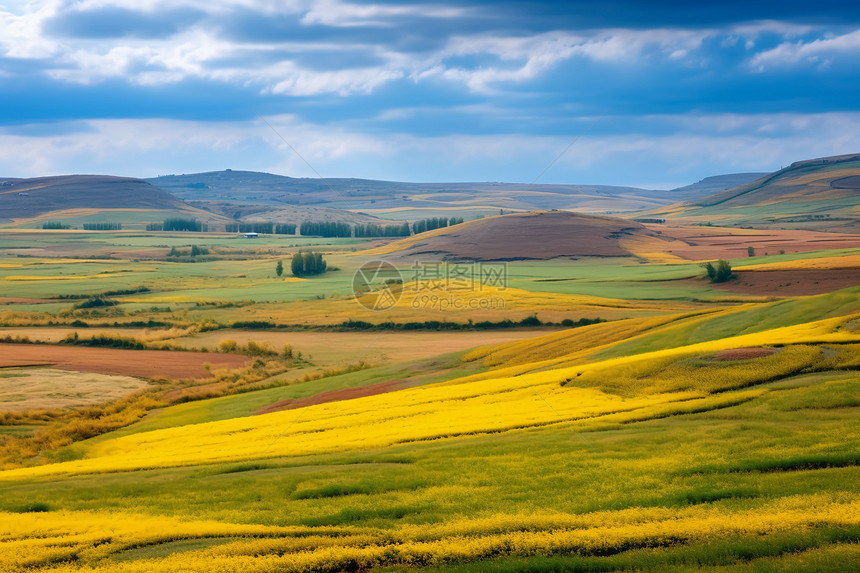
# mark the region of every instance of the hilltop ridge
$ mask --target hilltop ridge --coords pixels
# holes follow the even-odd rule
[[[697,200],[648,211],[639,215],[663,217],[672,222],[682,224],[706,224],[765,228],[819,230],[856,232],[860,226],[860,154],[846,154],[794,162],[789,166],[748,183]]]

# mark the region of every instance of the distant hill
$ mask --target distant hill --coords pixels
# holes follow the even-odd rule
[[[650,211],[639,216],[663,217],[671,222],[771,228],[846,231],[856,232],[860,226],[860,153],[794,162],[788,167],[745,184],[697,200]]]
[[[354,179],[295,178],[258,172],[226,170],[206,173],[162,176],[146,180],[179,198],[204,206],[213,201],[221,204],[283,206],[316,206],[347,210],[389,219],[417,219],[455,214],[470,218],[497,214],[501,211],[511,212],[556,209],[565,209],[596,213],[633,211],[657,207],[678,201],[678,195],[670,191],[654,191],[629,187],[586,185],[519,184],[490,182],[474,183],[412,183]],[[693,192],[682,195],[683,199],[700,196]]]
[[[648,250],[655,251],[660,249],[655,244],[669,243],[657,233],[649,230],[641,224],[615,217],[591,215],[560,211],[504,215],[465,223],[421,234],[395,242],[387,247],[388,255],[395,257],[420,257],[447,260],[470,260],[499,261],[504,260],[570,258],[590,256],[609,257],[631,256],[642,245],[648,245]]]
[[[762,171],[753,173],[742,173],[730,174],[707,177],[693,184],[674,189],[670,192],[672,197],[676,201],[695,201],[716,193],[743,185],[752,182],[770,174]]]
[[[74,210],[143,210],[174,211],[182,213],[197,212],[194,208],[147,182],[139,179],[98,175],[68,175],[25,179],[0,179],[0,219],[23,219],[36,218],[53,213]]]

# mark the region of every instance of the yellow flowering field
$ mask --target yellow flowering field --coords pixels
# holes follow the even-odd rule
[[[638,547],[668,547],[742,535],[763,537],[782,533],[810,531],[816,528],[860,525],[860,502],[840,496],[809,494],[783,498],[753,509],[732,512],[716,507],[700,506],[677,510],[662,508],[635,508],[578,515],[552,514],[496,515],[478,519],[461,519],[438,525],[406,525],[393,531],[362,527],[280,527],[183,520],[130,514],[107,515],[95,512],[62,512],[49,515],[35,514],[25,515],[3,514],[0,528],[0,566],[10,573],[34,570],[60,572],[85,570],[103,572],[197,572],[220,571],[253,572],[307,572],[344,570],[354,565],[362,569],[385,565],[418,566],[509,556],[606,554]],[[179,539],[214,540],[222,542],[202,549],[178,552],[164,557],[132,560],[115,559],[131,548],[168,544]]]

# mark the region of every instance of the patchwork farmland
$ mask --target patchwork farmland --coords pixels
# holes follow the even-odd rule
[[[40,229],[13,221],[0,229],[0,567],[9,572],[251,571],[664,571],[853,571],[860,557],[860,332],[860,235],[825,231],[692,225],[698,205],[669,208],[663,223],[554,211],[486,217],[403,237],[329,237],[263,233],[253,240],[221,230],[205,231]],[[328,264],[323,272],[297,278],[289,272],[291,258],[301,251],[318,253]],[[702,264],[724,258],[734,277],[711,283]]]

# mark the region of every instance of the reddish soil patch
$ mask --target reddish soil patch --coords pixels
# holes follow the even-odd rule
[[[0,367],[50,365],[58,369],[73,371],[123,375],[153,379],[162,378],[194,378],[203,379],[212,377],[204,367],[205,363],[211,364],[212,369],[236,369],[244,367],[250,360],[247,356],[227,354],[163,351],[109,349],[67,346],[0,344]]]
[[[860,285],[860,268],[840,268],[838,269],[801,269],[758,271],[737,271],[738,278],[715,286],[723,290],[734,293],[741,294],[772,296],[798,296],[823,294],[846,288]]]
[[[714,356],[714,360],[723,361],[731,361],[758,358],[774,354],[777,350],[770,348],[752,347],[754,348],[742,348],[722,350]]]
[[[279,411],[299,408],[324,403],[347,400],[386,393],[397,389],[403,384],[403,380],[394,380],[360,387],[322,392],[308,397],[297,399],[286,399],[264,407],[256,411],[255,415],[264,414]]]
[[[667,245],[667,253],[691,260],[718,259],[739,259],[748,257],[747,248],[753,246],[757,255],[785,253],[805,252],[829,249],[860,248],[860,235],[793,230],[760,230],[699,227],[695,228],[669,227],[658,225],[649,225],[650,229],[662,232],[663,238],[675,240]]]
[[[0,304],[40,304],[50,302],[53,302],[42,299],[31,298],[17,297],[0,297]]]

